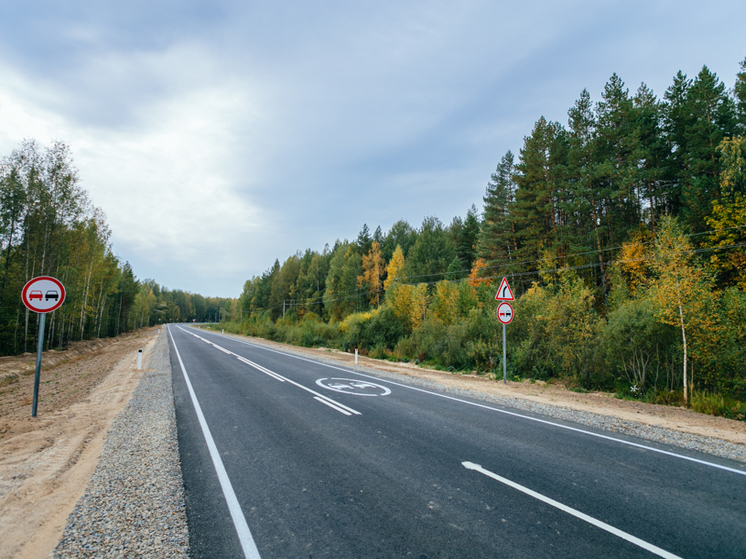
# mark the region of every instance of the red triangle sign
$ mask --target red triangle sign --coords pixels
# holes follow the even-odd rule
[[[514,301],[515,299],[506,277],[503,277],[502,281],[495,297],[496,300],[501,301]]]

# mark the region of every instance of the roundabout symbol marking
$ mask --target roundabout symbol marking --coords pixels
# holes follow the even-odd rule
[[[342,378],[321,378],[316,381],[317,385],[323,388],[337,392],[359,396],[385,396],[391,393],[390,389],[384,386],[366,381]]]

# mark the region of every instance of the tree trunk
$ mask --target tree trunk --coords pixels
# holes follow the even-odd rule
[[[686,334],[682,306],[680,299],[679,301],[678,307],[679,311],[680,324],[682,332],[683,348],[684,355],[683,356],[683,387],[685,404],[688,408],[690,402],[687,378],[687,362],[688,358]]]

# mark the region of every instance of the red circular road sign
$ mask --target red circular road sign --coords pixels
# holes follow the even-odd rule
[[[22,300],[25,306],[31,310],[38,313],[46,313],[54,311],[60,307],[63,303],[66,295],[65,289],[61,282],[54,277],[40,276],[29,281],[24,287],[22,293]]]
[[[510,323],[513,319],[514,314],[512,306],[506,302],[501,302],[497,308],[497,318],[501,323],[506,325]]]

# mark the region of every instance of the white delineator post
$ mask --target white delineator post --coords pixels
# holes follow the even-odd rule
[[[358,362],[358,348],[355,348],[355,363],[357,366]]]
[[[143,354],[142,349],[139,349],[138,351],[137,362],[137,370],[141,370],[142,368],[142,356]]]

